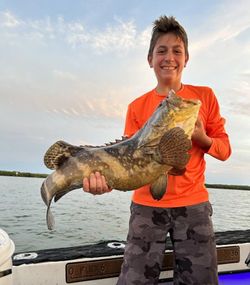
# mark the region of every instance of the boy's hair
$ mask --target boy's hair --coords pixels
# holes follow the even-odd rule
[[[163,35],[169,33],[171,33],[175,35],[183,41],[186,55],[188,56],[189,55],[188,50],[188,38],[185,30],[184,29],[173,16],[168,17],[166,16],[161,16],[159,19],[155,20],[153,24],[154,24],[152,31],[152,33],[149,50],[148,52],[148,56],[151,56],[154,48],[158,39]]]

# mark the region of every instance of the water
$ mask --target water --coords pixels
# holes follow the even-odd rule
[[[43,249],[83,245],[105,240],[125,240],[127,235],[131,192],[127,192],[113,191],[110,193],[99,196],[95,196],[85,193],[80,189],[67,194],[57,203],[53,203],[52,208],[56,221],[55,230],[51,231],[47,229],[45,217],[46,215],[46,207],[41,198],[40,193],[40,187],[44,179],[36,178],[30,178],[10,177],[0,176],[0,228],[4,229],[15,243],[16,247],[16,252]],[[209,189],[210,196],[210,200],[213,205],[214,213],[213,218],[215,231],[238,230],[242,230],[249,229],[250,221],[249,212],[250,192],[246,191],[217,189]]]

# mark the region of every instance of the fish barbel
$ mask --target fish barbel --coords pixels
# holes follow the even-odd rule
[[[141,129],[131,137],[103,146],[74,146],[62,141],[58,141],[49,148],[44,157],[44,163],[50,169],[56,169],[46,178],[41,187],[41,195],[47,207],[47,225],[50,230],[54,227],[54,219],[51,212],[50,207],[53,197],[55,202],[59,200],[65,194],[72,190],[83,187],[83,177],[89,177],[91,173],[98,171],[105,176],[107,183],[111,188],[122,191],[133,190],[148,184],[150,185],[150,191],[154,199],[160,200],[166,191],[167,181],[166,173],[170,171],[176,175],[181,175],[185,171],[185,167],[189,160],[189,156],[188,151],[191,147],[191,136],[193,132],[201,103],[199,100],[189,99],[184,99],[178,96],[171,90]]]

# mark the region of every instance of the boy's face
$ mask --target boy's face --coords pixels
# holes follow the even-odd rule
[[[160,84],[172,87],[180,85],[181,81],[182,72],[188,60],[188,56],[185,52],[185,49],[183,41],[175,35],[171,33],[167,33],[169,34],[162,35],[157,41],[152,54],[148,58],[149,65],[153,68],[157,78],[159,84]]]

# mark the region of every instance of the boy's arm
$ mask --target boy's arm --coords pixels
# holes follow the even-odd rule
[[[223,161],[227,159],[231,154],[231,148],[228,135],[226,132],[224,127],[225,123],[225,119],[221,117],[220,112],[220,110],[218,102],[213,92],[211,90],[211,96],[208,97],[210,101],[208,105],[208,114],[209,114],[207,118],[206,127],[205,125],[206,134],[211,140],[211,144],[209,148],[205,149],[204,148],[204,152],[218,159]]]
[[[212,144],[212,139],[207,135],[201,118],[199,116],[196,122],[194,131],[192,135],[192,140],[201,148],[206,152],[208,151]]]

